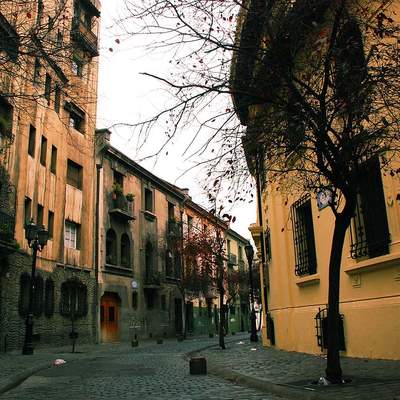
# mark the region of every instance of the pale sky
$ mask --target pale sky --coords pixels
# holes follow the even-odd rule
[[[110,28],[117,14],[116,8],[122,5],[122,0],[103,2],[100,41],[100,52],[99,91],[97,117],[97,128],[108,127],[116,123],[134,123],[152,115],[163,109],[170,99],[169,93],[161,83],[154,79],[139,74],[145,72],[167,76],[171,67],[169,63],[170,54],[165,52],[157,54],[146,52],[143,41],[147,39],[136,37],[128,39],[122,37],[118,38],[121,43],[116,43],[115,31]],[[182,188],[189,188],[189,193],[194,201],[207,208],[206,194],[202,190],[201,180],[205,178],[203,171],[196,169],[180,177],[185,171],[193,165],[193,161],[185,159],[182,154],[191,137],[190,126],[180,138],[168,145],[157,159],[140,160],[154,152],[166,138],[161,126],[154,126],[144,146],[138,150],[138,130],[134,134],[131,129],[123,127],[112,129],[111,144],[156,175]],[[255,202],[250,204],[246,203],[235,204],[229,212],[236,217],[236,222],[230,227],[246,238],[251,238],[247,227],[256,220]]]

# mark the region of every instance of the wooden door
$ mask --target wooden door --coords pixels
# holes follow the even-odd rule
[[[111,293],[107,293],[102,296],[101,301],[100,317],[101,323],[101,338],[102,342],[115,342],[119,340],[119,333],[120,301],[118,295]]]

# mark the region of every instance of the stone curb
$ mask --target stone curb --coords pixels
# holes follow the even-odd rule
[[[212,364],[208,366],[208,371],[213,375],[221,377],[236,384],[238,384],[287,398],[295,400],[324,400],[327,398],[319,393],[315,392],[312,388],[308,389],[303,389],[284,384],[279,384],[235,372],[222,367],[218,367]]]
[[[14,375],[7,379],[5,384],[1,386],[0,387],[0,396],[6,392],[18,386],[31,376],[40,371],[51,367],[51,363],[47,362],[46,363],[42,363],[35,367],[33,367],[29,368],[18,374]]]

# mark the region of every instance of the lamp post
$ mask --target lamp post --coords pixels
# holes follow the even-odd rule
[[[33,298],[35,287],[36,260],[38,251],[42,251],[48,240],[48,232],[43,225],[39,226],[35,224],[34,225],[33,218],[29,223],[25,225],[25,236],[28,242],[28,246],[32,249],[32,266],[29,293],[28,311],[25,324],[25,338],[22,353],[24,355],[29,355],[33,354]]]
[[[254,305],[254,293],[253,282],[252,269],[254,253],[254,249],[249,241],[245,247],[245,251],[248,263],[249,269],[249,281],[250,287],[251,303],[252,309],[251,307],[250,320],[251,329],[250,342],[258,342],[258,337],[256,327],[256,317]]]

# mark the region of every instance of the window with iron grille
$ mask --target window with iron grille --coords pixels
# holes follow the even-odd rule
[[[351,257],[354,259],[365,257],[373,258],[389,253],[390,235],[388,225],[383,187],[379,161],[377,156],[364,163],[362,172],[359,182],[359,192],[357,198],[357,203],[354,217],[351,226]]]
[[[87,315],[88,308],[87,297],[87,287],[81,282],[77,278],[72,278],[62,283],[61,288],[60,314],[66,317],[70,317],[79,318]]]
[[[291,218],[292,218],[295,253],[295,274],[298,276],[308,275],[316,273],[317,267],[315,245],[313,225],[311,204],[310,195],[306,195],[295,202],[291,207]]]

